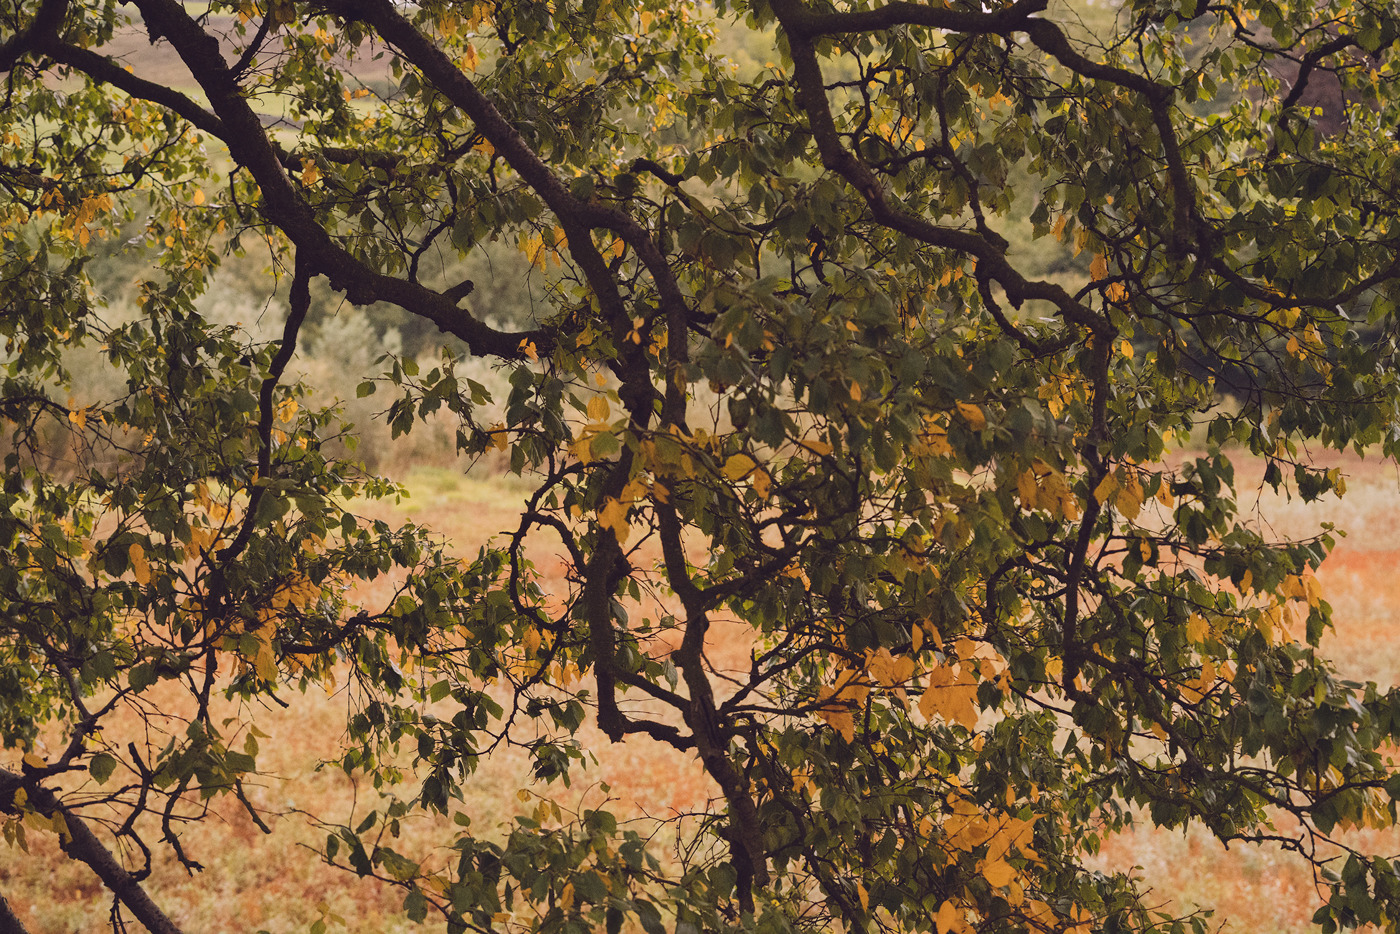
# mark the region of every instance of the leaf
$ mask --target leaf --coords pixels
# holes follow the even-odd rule
[[[1093,281],[1100,281],[1108,277],[1108,271],[1107,258],[1105,254],[1097,252],[1094,256],[1090,266],[1090,276]]]
[[[1188,618],[1186,625],[1187,638],[1194,643],[1199,644],[1204,643],[1210,634],[1211,628],[1209,623],[1205,617],[1198,613],[1193,613]]]
[[[760,467],[754,470],[750,479],[753,488],[756,494],[762,499],[767,500],[770,494],[772,483],[772,477],[767,471]]]
[[[611,531],[620,546],[624,546],[631,533],[631,529],[628,519],[629,505],[613,498],[608,498],[599,513],[599,522],[602,527]]]
[[[746,454],[736,453],[728,458],[722,467],[722,473],[725,478],[731,481],[738,481],[748,476],[757,466],[756,462]]]
[[[639,922],[646,934],[667,934],[666,928],[656,907],[650,901],[639,900],[635,903]]]
[[[818,689],[816,715],[830,726],[848,742],[854,742],[855,730],[854,713],[850,705],[842,701],[837,689],[829,686],[823,686]]]
[[[1025,509],[1036,509],[1037,497],[1037,486],[1035,472],[1028,468],[1020,473],[1017,478],[1017,492]]]
[[[135,542],[128,548],[128,558],[135,578],[138,584],[144,586],[150,583],[151,577],[151,569],[145,555],[143,546],[139,542]]]
[[[971,929],[966,920],[964,911],[952,899],[944,900],[933,918],[938,934],[964,934]]]
[[[917,707],[927,720],[931,720],[936,716],[950,723],[958,723],[970,729],[975,728],[979,715],[976,704],[977,678],[959,665],[957,670],[948,665],[940,665],[927,674],[927,685]]]
[[[258,646],[254,661],[255,669],[259,677],[266,681],[272,682],[278,679],[279,673],[276,661],[276,657],[269,639],[259,638]]]
[[[981,408],[975,404],[959,402],[956,406],[958,412],[973,430],[979,431],[985,428],[987,424],[986,416]]]
[[[414,887],[404,899],[403,906],[405,913],[409,920],[418,923],[422,922],[427,918],[428,902],[422,892]]]
[[[104,753],[99,753],[90,759],[88,765],[89,773],[98,784],[105,784],[113,773],[118,761],[111,755]]]
[[[1304,595],[1307,603],[1310,607],[1318,607],[1322,601],[1322,587],[1318,578],[1309,570],[1303,576]]]
[[[1127,520],[1134,521],[1138,516],[1145,499],[1143,487],[1135,474],[1130,473],[1118,483],[1118,488],[1114,496],[1114,506]]]
[[[1002,859],[985,862],[980,866],[980,873],[989,884],[998,888],[1007,886],[1016,878],[1017,872],[1009,863]]]

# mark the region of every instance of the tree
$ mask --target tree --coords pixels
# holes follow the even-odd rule
[[[7,839],[45,822],[115,892],[117,916],[175,931],[141,883],[157,849],[195,866],[173,828],[257,772],[257,737],[215,715],[219,697],[250,702],[338,677],[355,683],[340,767],[384,789],[380,819],[330,833],[322,858],[403,887],[406,915],[461,930],[1203,931],[1206,921],[1152,912],[1129,877],[1084,868],[1100,837],[1131,822],[1204,826],[1224,841],[1277,841],[1317,867],[1323,930],[1400,919],[1400,880],[1391,862],[1347,847],[1344,828],[1394,823],[1400,784],[1384,751],[1400,734],[1400,695],[1342,680],[1314,650],[1331,616],[1313,575],[1333,540],[1271,541],[1236,511],[1231,449],[1263,460],[1267,483],[1308,499],[1343,490],[1338,470],[1313,464],[1313,447],[1395,450],[1400,431],[1395,305],[1400,268],[1395,9],[1365,0],[1123,1],[1093,30],[1046,0],[993,4],[723,0],[712,7],[637,0],[282,0],[5,2],[0,60],[6,79],[1,160],[7,476],[0,502],[0,733],[11,756],[0,776]],[[484,423],[487,388],[460,375],[462,350],[364,375],[397,433],[446,411],[466,453],[500,452],[537,486],[513,536],[470,561],[457,561],[425,530],[357,519],[356,498],[394,490],[326,453],[340,422],[283,379],[317,279],[356,305],[391,303],[509,371],[504,420]],[[674,860],[600,810],[563,823],[524,821],[505,839],[463,828],[446,867],[392,848],[400,819],[415,812],[447,814],[480,759],[507,742],[528,746],[539,780],[568,782],[584,757],[572,735],[583,723],[692,752],[723,798]],[[193,305],[228,251],[266,250],[288,286],[290,312],[281,341],[259,346],[205,320]],[[448,279],[455,260],[505,240],[550,273],[551,308],[516,332],[464,307],[473,283]],[[160,257],[125,318],[96,305],[83,265],[128,224]],[[707,630],[723,617],[752,630],[749,668],[720,672],[707,662]],[[69,377],[74,352],[96,346],[124,387],[101,399]],[[571,591],[543,594],[524,554],[539,539],[566,555]],[[110,726],[117,711],[149,716],[155,696],[181,729],[125,736]],[[740,74],[716,50],[748,30],[775,61]],[[357,605],[352,583],[407,571],[390,606]],[[1346,113],[1316,133],[1307,88],[1326,77]]]

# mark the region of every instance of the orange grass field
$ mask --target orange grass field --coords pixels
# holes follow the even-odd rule
[[[339,823],[355,823],[376,793],[363,782],[358,787],[337,769],[315,770],[320,760],[333,752],[344,721],[347,697],[314,689],[305,696],[288,695],[293,707],[245,711],[265,734],[258,765],[269,773],[249,796],[275,814],[271,835],[263,835],[237,807],[219,804],[213,819],[190,825],[180,836],[187,850],[205,869],[192,877],[169,861],[158,862],[147,886],[168,914],[190,934],[303,931],[326,913],[332,933],[416,930],[399,911],[402,893],[324,865],[309,848],[326,837],[308,815]],[[1342,462],[1351,489],[1345,498],[1308,506],[1252,488],[1248,466],[1241,469],[1241,504],[1263,527],[1281,535],[1306,536],[1326,520],[1349,532],[1319,574],[1338,626],[1324,645],[1346,677],[1390,684],[1400,681],[1400,574],[1400,470],[1393,464],[1353,459]],[[1278,852],[1237,846],[1228,851],[1206,834],[1143,830],[1108,840],[1097,860],[1103,868],[1137,867],[1157,903],[1178,913],[1213,905],[1216,926],[1241,934],[1282,934],[1305,931],[1318,901],[1310,875]],[[599,734],[585,730],[584,741],[599,761],[568,788],[532,785],[524,757],[511,751],[484,764],[467,789],[462,807],[478,833],[505,826],[514,814],[535,809],[537,795],[551,795],[565,812],[604,803],[621,816],[667,816],[701,807],[713,791],[692,761],[644,738],[611,747]],[[0,890],[33,934],[68,934],[98,931],[110,924],[111,899],[87,869],[64,860],[52,836],[30,833],[30,854],[8,849],[0,860]],[[374,510],[385,518],[419,520],[446,535],[463,555],[515,524],[528,487],[513,478],[468,479],[449,471],[426,471],[409,476],[410,499]],[[443,850],[453,837],[450,821],[411,823],[399,850],[418,857]],[[562,589],[561,564],[545,545],[532,556],[549,584]],[[746,659],[748,648],[741,635],[713,648],[730,665]],[[1366,844],[1389,854],[1400,850],[1400,832],[1367,832]],[[364,595],[371,604],[390,593],[387,580]]]

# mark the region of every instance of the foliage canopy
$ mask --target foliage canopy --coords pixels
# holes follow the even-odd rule
[[[1078,14],[1040,1],[720,0],[713,7],[646,0],[210,0],[6,0],[0,7],[0,290],[6,471],[0,506],[0,797],[7,839],[46,823],[114,891],[120,910],[158,933],[177,929],[140,884],[156,849],[193,865],[174,828],[257,772],[257,737],[217,716],[219,696],[254,702],[339,678],[353,685],[339,767],[383,789],[382,814],[326,838],[323,858],[403,887],[405,914],[459,931],[1182,931],[1206,923],[1150,910],[1128,876],[1085,869],[1102,836],[1133,820],[1206,827],[1224,841],[1277,841],[1317,865],[1323,930],[1400,919],[1398,870],[1336,837],[1348,827],[1393,823],[1400,783],[1384,752],[1400,733],[1400,694],[1342,680],[1313,652],[1331,614],[1313,576],[1333,540],[1271,541],[1237,512],[1229,445],[1263,459],[1266,482],[1309,499],[1341,488],[1310,448],[1394,450],[1400,430],[1395,329],[1400,226],[1396,9],[1374,0],[1131,0]],[[285,379],[317,279],[355,304],[390,303],[458,341],[429,363],[394,357],[363,379],[397,433],[448,412],[462,451],[500,459],[536,485],[515,532],[468,562],[452,559],[426,530],[357,519],[358,498],[394,492],[335,452],[340,420]],[[450,862],[394,849],[398,821],[413,812],[449,814],[480,759],[507,742],[528,747],[540,780],[568,782],[584,765],[574,733],[588,720],[614,741],[635,735],[691,753],[718,791],[678,859],[601,810],[563,821],[520,819],[507,836],[463,822]],[[290,311],[282,340],[260,345],[200,314],[195,303],[229,253],[257,248],[287,282]],[[499,241],[520,246],[548,284],[549,306],[528,317],[472,306],[458,260]],[[134,315],[103,312],[85,268],[131,234],[159,257],[137,288]],[[742,671],[710,664],[706,634],[721,619],[747,626],[754,649]],[[120,374],[120,389],[98,399],[69,375],[84,346]],[[508,373],[500,421],[482,419],[488,388],[462,372],[466,353]],[[543,593],[524,554],[539,543],[566,558],[569,592]],[[749,32],[774,61],[733,68],[719,49]],[[401,574],[389,606],[359,605],[355,583]],[[152,721],[159,702],[163,729],[128,735],[110,725],[123,710]]]

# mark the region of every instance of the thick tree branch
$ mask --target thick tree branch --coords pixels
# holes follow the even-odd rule
[[[15,914],[4,897],[0,894],[0,934],[30,934],[22,922]]]
[[[362,305],[384,300],[431,321],[443,331],[461,338],[475,354],[514,360],[527,359],[526,347],[533,342],[537,355],[553,352],[553,337],[548,331],[500,332],[462,310],[449,297],[418,284],[375,271],[332,239],[295,187],[284,166],[281,152],[270,140],[259,117],[242,94],[236,78],[224,60],[217,40],[204,31],[176,0],[137,0],[136,4],[152,33],[168,39],[204,92],[225,130],[221,138],[235,160],[250,172],[262,190],[261,213],[297,246],[299,261],[305,262],[313,273],[323,275],[354,304]]]
[[[57,38],[68,12],[69,0],[44,0],[27,28],[21,30],[4,43],[0,43],[0,75],[9,72],[24,55],[40,49]]]
[[[116,857],[95,835],[84,820],[63,805],[52,791],[31,781],[25,776],[0,768],[0,810],[15,814],[14,793],[21,788],[25,788],[29,804],[47,817],[62,816],[68,837],[60,843],[65,853],[88,866],[136,919],[153,934],[182,934],[181,929],[158,907],[138,881],[122,866]]]
[[[936,225],[891,203],[879,179],[861,159],[843,145],[830,108],[814,46],[800,27],[803,10],[799,0],[775,0],[772,6],[788,36],[793,59],[797,99],[808,120],[824,166],[840,175],[864,198],[876,222],[928,245],[967,254],[976,260],[979,274],[998,281],[1011,304],[1019,306],[1027,299],[1040,299],[1052,303],[1066,319],[1097,333],[1108,334],[1109,326],[1101,316],[1074,298],[1060,286],[1048,282],[1028,280],[1006,260],[1006,243],[997,243],[983,235]],[[789,21],[800,23],[789,30]]]

